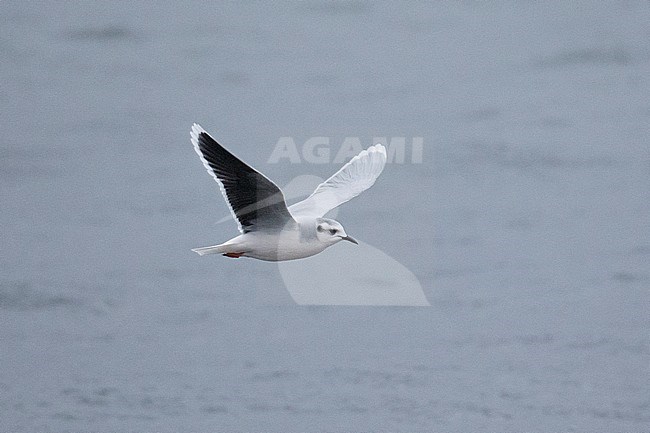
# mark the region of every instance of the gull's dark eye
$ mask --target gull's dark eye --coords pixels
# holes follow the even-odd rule
[[[322,232],[324,231],[323,226],[319,225],[317,226],[317,230],[318,232]]]
[[[330,229],[329,231],[331,235],[333,235],[337,233],[337,229]]]

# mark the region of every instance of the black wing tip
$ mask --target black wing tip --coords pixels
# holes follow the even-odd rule
[[[215,158],[222,158],[224,153],[231,154],[221,145],[206,131],[198,124],[194,123],[191,132],[191,140],[197,152],[204,158],[210,162],[214,162]]]
[[[207,134],[207,133],[199,124],[195,123],[194,122],[191,128],[190,134],[192,141],[194,141],[198,140],[199,136],[203,134]]]
[[[214,138],[198,124],[194,123],[192,126],[190,134],[193,143],[198,144],[202,143],[206,144],[217,141]]]

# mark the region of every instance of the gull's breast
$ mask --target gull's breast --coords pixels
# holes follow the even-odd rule
[[[316,238],[302,236],[299,230],[291,230],[275,233],[251,232],[244,235],[247,239],[245,240],[246,256],[267,261],[280,261],[293,260],[308,257],[322,252],[327,246]]]

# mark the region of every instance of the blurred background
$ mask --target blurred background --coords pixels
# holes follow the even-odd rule
[[[401,3],[353,1],[273,2],[5,2],[0,2],[0,227],[0,416],[4,432],[348,431],[430,431],[625,432],[645,430],[650,422],[650,202],[650,5],[646,2]],[[423,137],[422,164],[389,164],[375,186],[338,212],[348,232],[396,259],[416,275],[432,307],[301,307],[291,304],[276,264],[193,255],[190,248],[217,243],[236,235],[235,223],[213,224],[229,213],[215,183],[207,175],[188,141],[191,123],[198,122],[239,156],[282,185],[303,174],[328,177],[340,164],[267,163],[279,137],[293,137],[298,145],[313,136],[330,137],[334,153],[347,136],[359,137],[366,148],[374,137]],[[258,302],[259,295],[282,300],[275,305]]]

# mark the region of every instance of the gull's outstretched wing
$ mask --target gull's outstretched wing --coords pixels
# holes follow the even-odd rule
[[[281,190],[269,179],[237,158],[218,143],[198,124],[193,124],[191,132],[191,140],[196,151],[208,172],[217,182],[234,218],[237,222],[240,232],[244,233],[260,229],[269,230],[280,230],[287,224],[294,221],[288,210]]]
[[[289,210],[294,217],[304,216],[323,217],[326,213],[353,198],[372,186],[384,168],[387,158],[386,151],[383,145],[377,144],[358,154],[331,177],[319,185],[316,189],[308,198],[289,207]]]

